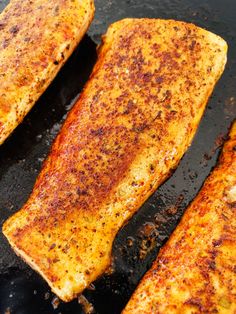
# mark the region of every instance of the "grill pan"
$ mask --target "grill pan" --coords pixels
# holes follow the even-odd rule
[[[233,0],[95,0],[96,10],[95,18],[86,36],[53,82],[22,123],[0,149],[0,221],[1,225],[8,217],[21,208],[31,191],[44,159],[69,110],[79,95],[96,61],[96,46],[100,41],[100,37],[111,23],[125,17],[171,18],[194,23],[223,37],[228,43],[229,47],[227,68],[216,87],[210,100],[192,145],[181,161],[176,171],[147,201],[138,212],[122,229],[117,236],[113,248],[113,264],[109,272],[100,278],[88,289],[84,292],[82,299],[92,304],[96,314],[117,314],[121,312],[144,273],[148,270],[158,251],[176,226],[186,207],[195,196],[216,162],[223,142],[226,138],[229,127],[236,116],[236,4]],[[75,300],[69,303],[58,302],[43,279],[16,256],[0,231],[0,314],[83,314],[85,309]],[[6,6],[8,1],[0,0],[0,11]]]

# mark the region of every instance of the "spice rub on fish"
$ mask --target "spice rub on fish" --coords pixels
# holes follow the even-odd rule
[[[190,24],[169,20],[125,19],[110,26],[99,50],[98,60],[89,81],[79,99],[69,114],[52,147],[51,151],[35,184],[32,194],[22,209],[4,224],[3,231],[15,251],[45,278],[52,289],[62,300],[69,301],[84,289],[107,269],[111,262],[112,245],[117,232],[164,180],[168,177],[190,145],[209,97],[225,66],[227,45],[221,38],[207,31]]]
[[[167,243],[161,250],[151,269],[143,278],[122,314],[177,313],[236,313],[236,278],[235,274],[236,260],[236,121],[230,133],[229,139],[225,144],[218,165],[213,171],[207,180],[198,195],[186,211],[181,221]]]
[[[49,1],[37,0],[31,1],[11,0],[10,3],[0,15],[0,143],[1,145],[23,119],[43,92],[49,85],[82,38],[93,18],[94,12],[93,0],[79,0],[75,1],[67,0],[59,0]]]

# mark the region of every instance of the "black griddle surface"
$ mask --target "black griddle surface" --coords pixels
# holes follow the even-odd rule
[[[0,225],[10,216],[19,209],[28,198],[45,156],[49,153],[50,146],[67,114],[88,78],[96,59],[96,46],[100,41],[100,37],[112,22],[127,17],[170,18],[192,22],[221,36],[227,41],[229,46],[228,61],[224,74],[218,83],[210,100],[196,136],[192,145],[169,180],[163,184],[119,233],[115,241],[113,249],[114,260],[112,273],[103,276],[94,283],[95,290],[85,290],[84,295],[94,305],[95,313],[102,314],[117,314],[121,312],[140,279],[149,268],[157,253],[177,224],[186,207],[195,196],[216,162],[221,146],[231,124],[236,115],[236,0],[95,0],[96,10],[96,16],[87,34],[82,42],[48,89],[40,99],[22,123],[0,149]],[[59,306],[52,305],[53,295],[44,280],[16,256],[0,231],[0,314],[4,314],[8,309],[10,314],[77,314],[84,313],[77,300],[67,303],[60,302]],[[0,11],[4,8],[8,1],[0,0]]]

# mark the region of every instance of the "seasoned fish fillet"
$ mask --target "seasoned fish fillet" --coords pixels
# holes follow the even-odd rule
[[[150,271],[145,275],[122,314],[177,313],[181,314],[192,313],[227,313],[232,314],[236,313],[236,186],[236,121],[231,131],[229,139],[224,146],[218,165],[206,181],[199,194],[187,209],[181,221],[167,243],[160,252]]]
[[[226,43],[219,37],[193,25],[169,20],[127,19],[113,24],[109,29],[99,50],[98,62],[81,96],[69,114],[66,121],[54,143],[29,199],[22,209],[7,221],[2,229],[15,251],[45,278],[55,293],[63,300],[68,301],[72,299],[107,269],[111,262],[112,243],[118,231],[121,227],[167,177],[175,167],[192,141],[207,101],[217,80],[223,71],[226,60]]]
[[[71,54],[84,35],[93,17],[94,11],[93,0],[56,0],[50,1],[36,0],[30,1],[12,0],[6,8],[0,15],[0,144],[2,144],[5,140],[23,119],[39,97],[45,90],[54,78],[62,66]]]

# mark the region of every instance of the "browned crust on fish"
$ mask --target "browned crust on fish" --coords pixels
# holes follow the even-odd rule
[[[0,15],[0,144],[2,144],[5,140],[23,119],[32,107],[39,97],[45,90],[54,78],[62,66],[71,54],[84,35],[93,18],[94,12],[94,5],[92,0],[77,0],[75,1],[67,0],[44,1],[40,0],[29,1],[13,0],[10,3]]]
[[[113,239],[121,227],[168,176],[176,166],[192,141],[209,96],[225,65],[227,45],[220,37],[190,24],[169,20],[125,19],[110,26],[99,51],[98,61],[91,76],[81,96],[69,114],[65,123],[56,139],[51,151],[37,180],[30,198],[20,211],[13,216],[4,224],[3,231],[16,252],[21,256],[46,279],[52,289],[62,299],[68,302],[105,271],[110,264]]]

